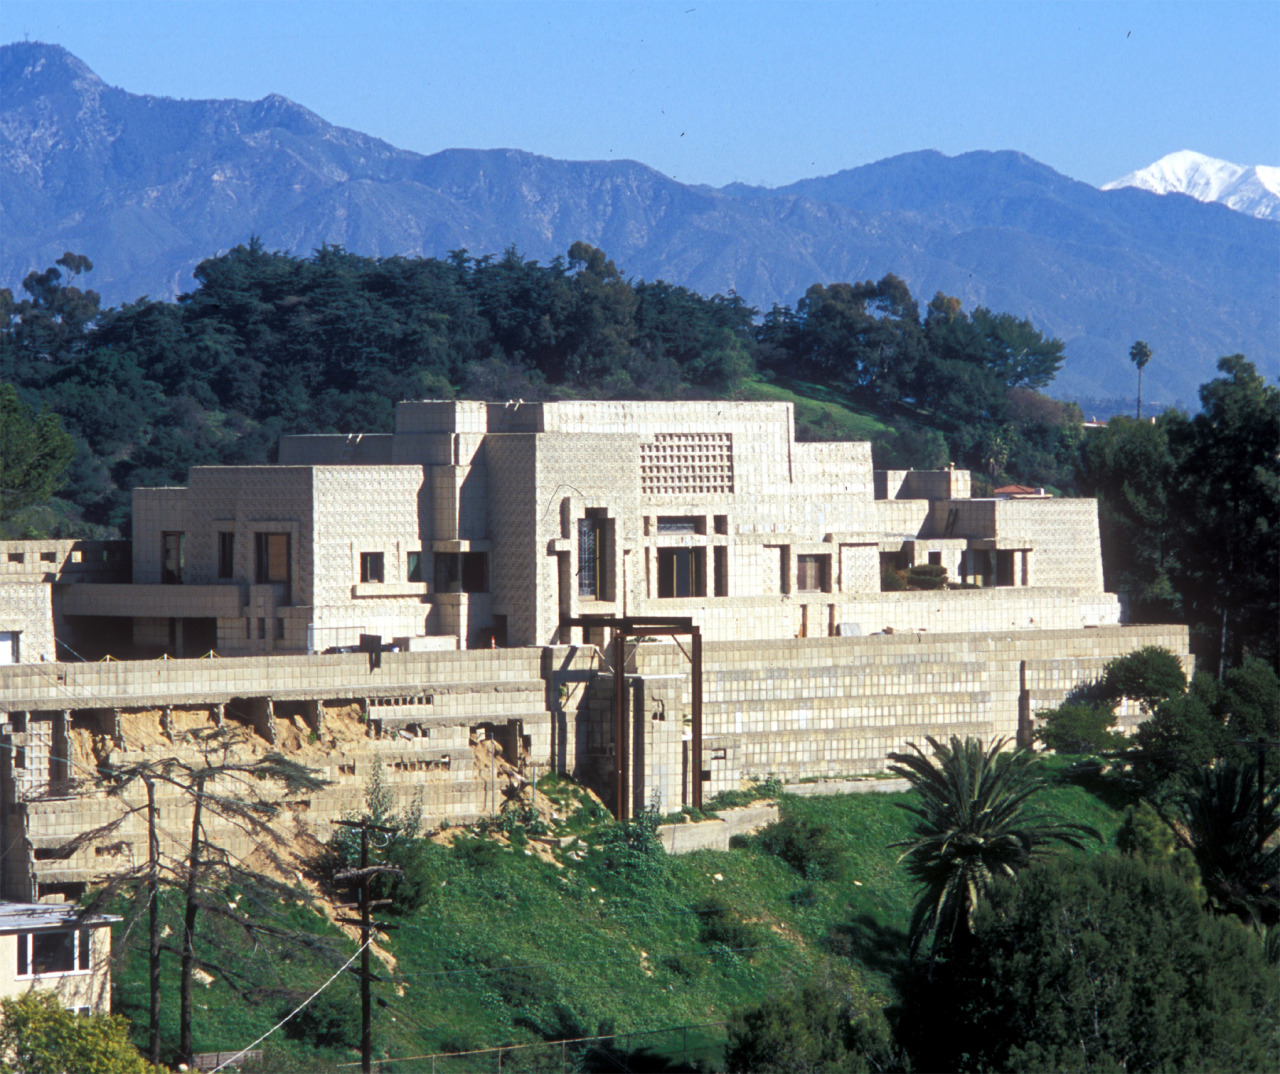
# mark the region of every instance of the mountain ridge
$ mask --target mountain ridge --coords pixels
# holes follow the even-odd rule
[[[1261,165],[1241,165],[1188,150],[1181,150],[1165,156],[1148,166],[1104,185],[1101,189],[1110,190],[1133,187],[1161,195],[1183,194],[1205,203],[1219,203],[1239,212],[1262,219],[1280,221],[1280,168]]]
[[[1135,190],[1097,191],[1015,151],[979,151],[950,158],[928,149],[775,189],[682,184],[636,161],[561,161],[515,149],[448,149],[425,156],[336,125],[277,93],[255,101],[207,101],[138,96],[108,85],[61,47],[29,43],[0,47],[0,284],[15,287],[27,272],[49,265],[68,248],[88,255],[97,265],[90,282],[111,303],[190,290],[190,272],[200,260],[257,234],[268,247],[302,254],[328,243],[368,256],[441,256],[458,247],[483,256],[514,246],[528,257],[549,261],[580,239],[602,248],[630,275],[682,284],[705,294],[736,292],[757,308],[796,301],[811,284],[900,275],[923,304],[937,290],[1030,319],[1067,344],[1068,362],[1053,389],[1061,395],[1127,395],[1133,390],[1127,348],[1144,337],[1156,351],[1143,386],[1152,402],[1191,401],[1221,353],[1244,352],[1274,376],[1280,328],[1267,313],[1280,306],[1280,228],[1224,208]]]

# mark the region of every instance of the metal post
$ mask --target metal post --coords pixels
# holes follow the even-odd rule
[[[371,1074],[372,1039],[371,1032],[371,991],[369,946],[370,940],[370,878],[367,872],[361,877],[361,1008],[362,1024],[361,1047],[361,1074]],[[369,864],[368,857],[369,830],[367,826],[361,826],[361,870],[367,870]]]
[[[149,853],[148,868],[149,924],[149,1056],[154,1071],[160,1071],[160,1021],[161,993],[158,868],[159,864],[159,844],[157,828],[157,812],[154,781],[147,776],[144,780],[148,803],[148,841]]]
[[[691,745],[693,777],[692,804],[694,808],[701,809],[703,802],[703,706],[702,683],[702,637],[699,628],[695,625],[692,629],[691,647],[692,655],[692,723]]]
[[[621,628],[614,626],[614,656],[615,672],[614,695],[615,719],[615,782],[616,816],[619,821],[627,820],[630,815],[628,788],[628,774],[626,768],[629,752],[624,717],[624,633]]]

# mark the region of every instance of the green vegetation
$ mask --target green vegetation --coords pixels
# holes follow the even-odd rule
[[[895,976],[902,966],[915,889],[889,845],[910,835],[911,817],[897,805],[909,796],[888,794],[783,799],[784,829],[807,833],[798,840],[775,841],[767,831],[736,850],[670,858],[654,845],[644,817],[627,828],[614,825],[580,787],[556,776],[539,782],[539,801],[555,807],[554,836],[579,835],[578,844],[561,848],[536,839],[518,848],[497,828],[489,834],[456,833],[450,846],[419,840],[421,906],[399,916],[385,943],[398,962],[376,987],[375,1042],[379,1053],[393,1056],[723,1021],[735,1010],[761,1004],[782,985],[829,975],[870,1014],[896,999]],[[274,1024],[339,967],[355,948],[311,910],[296,904],[277,910],[279,931],[313,935],[310,947],[269,935],[251,939],[231,916],[209,917],[195,937],[198,961],[213,980],[196,986],[193,1026],[196,1051],[243,1047]],[[292,1041],[277,1033],[263,1047],[300,1071],[348,1058],[355,979],[341,975]],[[116,982],[116,1009],[133,1020],[136,1042],[146,1043],[146,930],[116,933],[124,964]],[[1121,817],[1086,789],[1053,778],[1044,799],[1060,815],[1114,832]],[[164,1057],[174,1055],[178,1041],[178,1004],[166,1002],[160,1015]],[[177,995],[179,960],[167,945],[161,969],[164,995]],[[178,898],[162,900],[162,926],[180,931],[183,906]],[[268,910],[232,891],[241,917]],[[799,842],[806,856],[786,860],[772,850]],[[708,1032],[723,1045],[723,1030],[690,1031],[705,1046]],[[808,861],[825,862],[822,876]]]
[[[154,1069],[128,1040],[128,1022],[122,1017],[99,1014],[79,1015],[64,1008],[60,999],[51,992],[36,991],[0,1000],[0,1074],[66,1074],[71,1071],[91,1071],[95,1074],[150,1074]]]
[[[912,753],[891,753],[892,770],[908,778],[920,799],[902,807],[917,818],[911,837],[891,845],[907,847],[902,857],[921,890],[911,921],[910,953],[913,958],[926,940],[931,940],[930,962],[968,943],[975,913],[999,878],[1009,879],[1046,854],[1053,843],[1082,848],[1085,837],[1100,840],[1099,832],[1085,825],[1061,819],[1030,804],[1046,784],[1035,770],[1029,750],[1006,751],[1007,740],[997,740],[987,748],[977,739],[952,737],[945,745],[929,736],[932,758],[914,744]]]
[[[64,532],[127,526],[129,489],[138,485],[183,483],[192,464],[269,462],[280,432],[390,431],[395,401],[405,398],[784,398],[797,402],[797,434],[803,439],[872,439],[878,465],[895,468],[940,466],[952,461],[1033,484],[1068,486],[1082,427],[1078,410],[1038,394],[1061,362],[1061,344],[1044,339],[1025,321],[979,308],[965,315],[956,300],[937,296],[924,319],[902,281],[813,288],[793,309],[776,308],[761,320],[737,295],[705,297],[660,281],[627,280],[602,251],[581,242],[546,266],[526,260],[511,248],[498,259],[455,250],[447,259],[363,258],[326,245],[307,259],[269,252],[255,239],[198,265],[195,289],[174,303],[147,300],[103,310],[95,293],[76,285],[92,264],[72,253],[24,281],[25,298],[0,290],[0,368],[23,407],[47,407],[61,418],[76,445],[61,506],[30,515],[27,525]]]

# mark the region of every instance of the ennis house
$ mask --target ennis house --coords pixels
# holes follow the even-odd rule
[[[1095,503],[1044,498],[970,499],[968,472],[873,472],[868,443],[796,443],[790,404],[570,402],[515,404],[428,401],[399,403],[394,435],[285,436],[274,467],[193,467],[187,487],[135,491],[131,585],[70,588],[62,602],[62,616],[113,617],[119,636],[178,655],[316,652],[374,634],[404,650],[549,645],[575,641],[563,620],[586,615],[692,617],[708,641],[787,639],[920,631],[1102,626],[1118,623],[1118,602],[1103,592]],[[981,588],[943,593],[881,592],[881,566],[944,565],[951,579]]]
[[[1188,658],[1185,627],[1122,626],[1119,601],[1103,589],[1095,502],[1023,494],[973,499],[966,471],[873,472],[867,443],[797,443],[790,404],[567,402],[541,403],[401,402],[394,434],[284,437],[276,466],[192,468],[187,487],[135,490],[132,543],[11,542],[0,548],[0,664],[0,744],[0,893],[21,901],[73,895],[116,863],[89,847],[68,857],[58,847],[120,808],[91,789],[100,765],[193,751],[188,731],[233,729],[244,750],[291,752],[334,782],[304,802],[288,803],[296,829],[327,838],[330,820],[359,805],[374,770],[403,803],[420,798],[428,823],[464,823],[499,808],[502,788],[552,768],[588,781],[623,815],[660,800],[665,811],[755,779],[837,777],[882,770],[886,754],[928,734],[1030,737],[1035,714],[1097,676],[1107,661],[1143,645],[1163,645]],[[941,565],[956,589],[900,589],[902,570]],[[646,623],[697,629],[702,675],[693,681],[690,643]],[[145,828],[114,848],[122,863],[145,853]],[[161,804],[165,830],[183,831],[182,803]],[[223,833],[233,854],[254,852],[234,830]],[[620,649],[609,619],[626,621]]]

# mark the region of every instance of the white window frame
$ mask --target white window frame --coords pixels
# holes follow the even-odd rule
[[[17,973],[15,964],[15,980],[59,979],[74,976],[91,976],[95,970],[93,955],[92,928],[73,928],[71,929],[47,929],[16,933],[17,949],[15,953],[15,961],[19,960],[25,949],[25,962],[29,970],[25,973]],[[38,973],[32,972],[33,962],[31,944],[31,936],[52,934],[70,932],[73,936],[73,968],[69,970],[61,970]],[[87,958],[88,964],[87,968],[80,968],[82,942],[87,943],[88,947]]]

